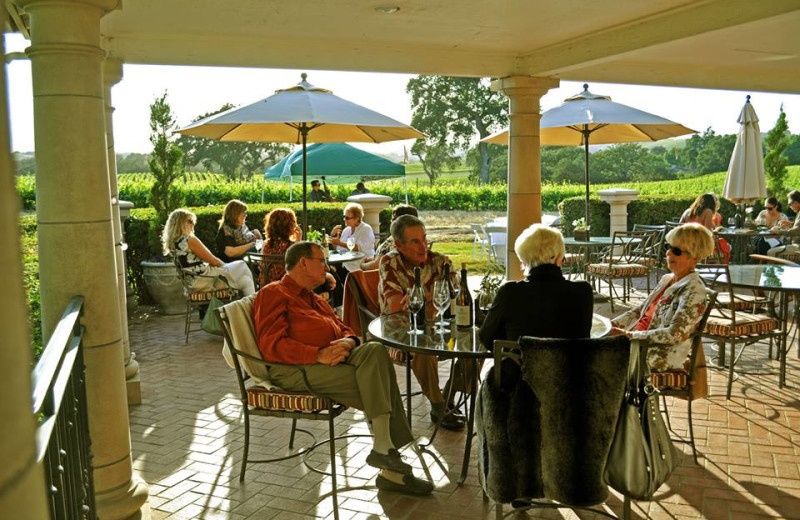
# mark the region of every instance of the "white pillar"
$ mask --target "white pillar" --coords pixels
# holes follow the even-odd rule
[[[541,193],[540,132],[539,123],[541,118],[539,102],[541,98],[549,89],[558,87],[560,81],[555,78],[545,78],[525,76],[512,76],[493,81],[491,87],[495,91],[501,91],[509,98],[510,106],[509,122],[508,175],[508,222],[506,256],[506,278],[512,280],[522,278],[522,270],[513,248],[514,241],[524,229],[532,224],[541,222]]]
[[[630,202],[638,199],[639,191],[635,190],[620,188],[598,190],[599,198],[610,205],[610,221],[609,236],[613,236],[614,231],[628,231],[627,220],[627,207]]]
[[[364,209],[364,216],[362,220],[371,226],[377,239],[380,232],[380,220],[379,218],[380,212],[390,206],[392,198],[388,196],[374,194],[353,195],[348,197],[346,201],[360,203]]]
[[[100,46],[100,18],[119,4],[118,0],[17,0],[31,19],[31,46],[27,51],[31,61],[33,81],[40,275],[43,336],[47,341],[68,300],[77,293],[85,297],[85,348],[86,386],[98,517],[108,520],[125,519],[138,514],[147,497],[147,486],[133,478],[115,253],[106,143],[102,63],[106,55]]]
[[[126,384],[127,401],[129,405],[136,405],[141,404],[141,383],[139,373],[139,365],[131,351],[128,329],[127,302],[127,285],[124,258],[122,224],[120,209],[114,140],[113,133],[113,114],[114,108],[112,103],[111,92],[112,87],[122,79],[122,63],[118,58],[106,57],[103,66],[103,78],[105,113],[106,147],[112,215],[111,220],[113,228],[118,297],[120,316]]]
[[[24,520],[44,519],[49,517],[42,465],[37,464],[35,450],[35,422],[32,411],[31,372],[32,353],[28,324],[28,312],[23,285],[21,254],[19,236],[20,200],[14,185],[14,165],[10,154],[5,67],[0,67],[0,266],[0,284],[3,288],[3,303],[0,315],[0,330],[4,331],[0,352],[0,394],[6,397],[0,401],[0,462],[0,511],[3,517]],[[7,12],[0,13],[0,22],[5,26]],[[0,38],[0,54],[4,53],[4,42]]]

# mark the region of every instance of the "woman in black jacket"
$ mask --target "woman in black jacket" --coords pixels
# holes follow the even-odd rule
[[[515,242],[515,251],[523,267],[526,277],[521,280],[507,282],[501,286],[479,332],[480,340],[487,349],[492,349],[494,341],[498,339],[515,341],[521,336],[533,336],[547,338],[589,338],[593,311],[593,290],[586,281],[569,281],[564,278],[561,268],[565,254],[563,235],[556,229],[539,224],[534,224],[522,232]]]

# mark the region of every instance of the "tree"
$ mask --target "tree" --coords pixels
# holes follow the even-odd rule
[[[131,153],[127,154],[116,154],[116,161],[117,173],[140,173],[148,170],[150,157],[148,154]]]
[[[726,171],[729,165],[731,156],[736,143],[736,135],[731,134],[714,136],[706,142],[705,146],[700,150],[696,158],[695,168],[698,173],[703,174]]]
[[[789,165],[796,165],[800,164],[800,135],[789,135],[787,142],[787,146],[785,150],[785,155]]]
[[[508,150],[506,146],[496,145],[488,145],[489,161],[489,183],[507,183],[508,171]],[[470,179],[475,180],[478,174],[481,158],[479,146],[475,146],[468,151],[466,158],[466,165],[471,169]]]
[[[181,204],[182,197],[174,182],[183,172],[183,152],[174,142],[172,134],[175,127],[175,119],[167,100],[167,92],[157,99],[150,105],[150,141],[153,146],[149,166],[155,180],[150,193],[150,202],[157,214],[161,223],[165,223],[170,212]]]
[[[541,179],[559,183],[577,183],[581,184],[584,182],[585,172],[584,151],[582,147],[568,146],[543,146],[541,149]]]
[[[424,149],[437,151],[437,155],[448,149],[468,151],[477,130],[480,139],[490,135],[490,131],[508,125],[508,102],[500,93],[491,91],[488,79],[421,75],[409,80],[406,90],[411,96],[413,109],[412,126],[426,133],[428,137]],[[477,163],[478,175],[481,182],[489,182],[490,158],[487,143],[479,143],[478,148],[479,157]]]
[[[432,187],[435,180],[441,173],[445,167],[453,168],[458,165],[459,159],[453,152],[452,147],[447,145],[447,143],[429,143],[422,139],[417,139],[411,149],[411,153],[419,158],[419,159]]]
[[[788,159],[784,153],[789,143],[788,121],[782,105],[781,105],[778,119],[773,129],[769,131],[764,141],[767,151],[764,161],[768,187],[768,193],[776,197],[780,197],[785,193],[784,181],[787,174],[787,169]]]
[[[612,146],[593,153],[591,157],[591,178],[593,182],[603,183],[624,182],[643,182],[655,180],[663,180],[673,177],[669,172],[669,166],[663,159],[650,153],[641,145],[637,143],[625,143]]]
[[[186,135],[182,135],[177,142],[178,146],[184,151],[186,164],[190,166],[201,164],[209,171],[220,169],[223,174],[232,179],[237,177],[241,179],[250,177],[256,172],[261,172],[268,163],[273,164],[281,157],[289,153],[290,149],[286,146],[279,143],[251,142],[228,142]],[[198,116],[195,121],[226,111],[235,106],[227,103],[215,111]]]

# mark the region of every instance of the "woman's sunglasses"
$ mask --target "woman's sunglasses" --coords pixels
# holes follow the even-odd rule
[[[765,209],[769,210],[767,211],[771,211],[777,208],[774,206],[765,206]]]
[[[685,251],[675,246],[673,246],[667,243],[665,243],[666,250],[672,252],[672,254],[676,256],[680,256],[687,251]]]

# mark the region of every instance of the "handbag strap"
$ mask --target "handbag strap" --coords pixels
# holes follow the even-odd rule
[[[628,377],[626,385],[626,399],[631,402],[638,405],[641,401],[642,394],[650,394],[654,391],[650,377],[650,370],[647,364],[647,353],[648,347],[646,343],[634,340],[630,345],[630,350],[628,370]]]

